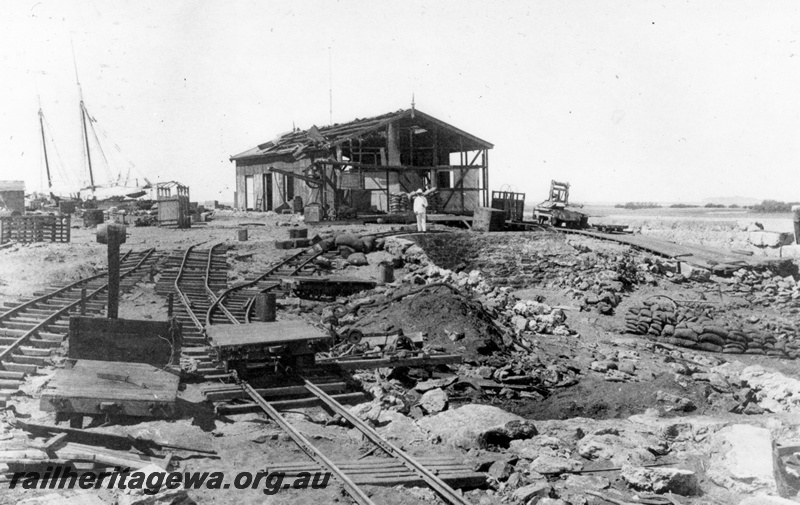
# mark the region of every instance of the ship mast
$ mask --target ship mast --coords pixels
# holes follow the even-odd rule
[[[76,79],[77,86],[78,86],[80,101],[79,108],[80,106],[81,121],[89,172],[90,180],[90,186],[92,191],[95,191],[95,186],[93,174],[92,163],[89,145],[89,140],[87,128],[87,119],[89,119],[83,100],[82,89],[79,81],[76,60],[75,61],[74,45],[73,48],[73,61],[75,69]]]
[[[42,145],[44,154],[44,158],[48,183],[48,189],[52,190],[52,182],[46,145],[45,135],[43,121],[43,112],[41,108],[41,102],[38,113],[40,122],[40,127],[42,139]],[[51,192],[52,197],[52,191]]]

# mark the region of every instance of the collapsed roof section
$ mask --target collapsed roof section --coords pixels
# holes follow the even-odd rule
[[[288,156],[298,159],[324,155],[339,147],[356,141],[365,148],[371,144],[386,145],[387,127],[392,124],[413,130],[414,135],[422,137],[436,132],[436,142],[441,150],[448,152],[472,151],[493,148],[492,144],[420,111],[416,109],[403,109],[371,118],[358,119],[345,123],[321,127],[312,126],[309,130],[299,130],[283,134],[270,141],[231,157],[231,161],[242,161],[252,159],[276,159]]]

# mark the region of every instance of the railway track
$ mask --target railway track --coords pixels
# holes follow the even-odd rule
[[[254,302],[258,294],[281,289],[280,279],[306,273],[313,273],[317,268],[311,263],[320,256],[335,256],[336,252],[324,252],[321,247],[312,246],[292,255],[277,263],[262,274],[253,279],[229,288],[219,295],[218,299],[210,306],[206,316],[206,324],[230,323],[234,324],[249,323],[252,316]],[[368,235],[376,239],[407,234],[408,231],[392,231]],[[225,318],[221,317],[220,313],[225,313]]]
[[[311,247],[292,255],[270,267],[266,272],[251,280],[232,287],[224,291],[208,308],[205,319],[206,324],[234,324],[249,323],[251,316],[255,298],[258,294],[279,289],[281,285],[280,278],[313,272],[316,268],[310,263],[324,252],[319,248]]]
[[[36,292],[32,298],[24,298],[15,303],[5,303],[6,310],[0,316],[0,392],[9,393],[18,389],[28,375],[35,374],[38,368],[45,365],[53,350],[60,347],[69,332],[69,316],[79,314],[93,315],[102,313],[106,305],[107,287],[107,271],[67,284],[53,287],[48,292]],[[127,291],[157,264],[159,258],[154,248],[143,251],[128,251],[120,260],[120,292]]]
[[[180,300],[183,312],[178,316],[180,321],[191,328],[184,330],[184,342],[187,336],[198,344],[194,357],[203,356],[208,359],[210,352],[198,348],[206,343],[203,335],[206,325],[223,324],[249,324],[254,301],[257,295],[268,291],[281,289],[280,278],[287,277],[314,270],[312,261],[324,253],[321,247],[310,247],[275,264],[262,274],[253,279],[221,291],[217,289],[222,282],[222,276],[215,273],[215,266],[222,266],[215,246],[207,250],[188,248],[174,277],[174,288]],[[458,505],[468,505],[466,501],[450,486],[420,463],[389,442],[351,413],[340,403],[324,391],[325,387],[302,378],[302,386],[306,392],[333,411],[346,419],[378,447],[422,479],[447,502]],[[335,463],[327,457],[286,420],[274,406],[261,395],[266,390],[257,390],[245,381],[239,381],[238,385],[247,396],[292,438],[295,442],[315,463],[331,472],[342,484],[347,493],[360,505],[375,505],[368,495]],[[397,235],[404,232],[388,232],[379,236]],[[235,374],[227,377],[235,378]]]

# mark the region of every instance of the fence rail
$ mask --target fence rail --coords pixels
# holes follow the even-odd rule
[[[23,242],[70,242],[70,230],[71,220],[69,215],[50,216],[36,215],[10,216],[0,217],[0,245],[10,241]]]

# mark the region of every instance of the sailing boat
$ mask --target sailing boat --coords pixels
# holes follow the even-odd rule
[[[73,199],[78,198],[85,200],[104,200],[114,198],[136,198],[146,195],[151,186],[150,181],[143,177],[146,186],[130,185],[130,168],[123,180],[121,172],[115,180],[102,185],[96,183],[94,171],[94,167],[90,145],[90,133],[92,134],[103,159],[108,162],[93,123],[96,122],[89,114],[84,102],[82,92],[79,106],[81,121],[82,143],[89,176],[88,185],[70,182],[70,177],[59,166],[61,184],[54,185],[50,155],[48,148],[45,124],[47,124],[41,105],[38,112],[44,164],[47,177],[47,189],[42,192],[48,194],[51,199],[69,198]],[[75,175],[80,178],[80,174]]]
[[[40,131],[42,142],[43,157],[47,179],[47,188],[39,194],[38,198],[42,199],[42,194],[48,195],[50,200],[64,198],[77,198],[81,188],[79,184],[69,184],[67,176],[63,168],[58,151],[55,145],[54,139],[51,139],[58,163],[56,167],[60,175],[59,184],[54,186],[51,159],[46,138],[46,130],[45,126],[47,123],[40,101],[38,113]]]
[[[130,167],[124,180],[120,171],[115,181],[110,181],[104,185],[96,185],[93,167],[89,133],[91,132],[103,158],[107,162],[105,154],[94,126],[96,120],[90,116],[84,101],[81,86],[79,81],[76,66],[76,79],[79,91],[80,99],[79,105],[82,129],[82,137],[89,176],[89,186],[82,188],[79,193],[82,199],[92,199],[103,200],[113,198],[137,198],[145,195],[152,185],[147,178],[143,178],[146,184],[142,186],[137,185],[130,186]]]

